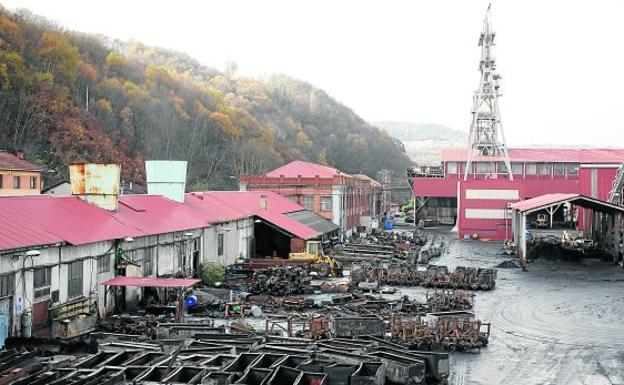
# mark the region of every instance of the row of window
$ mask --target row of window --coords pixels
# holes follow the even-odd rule
[[[292,201],[302,205],[305,208],[309,210],[313,210],[313,196],[309,195],[305,195],[300,198],[298,195],[290,195],[286,197]],[[320,196],[320,207],[321,211],[332,211],[333,208],[332,203],[332,196]]]
[[[541,175],[578,175],[580,164],[576,163],[527,163],[511,162],[512,174]],[[507,168],[504,162],[475,162],[473,171],[478,174],[497,173],[507,173]],[[464,169],[466,163],[451,162],[447,162],[447,174],[457,174],[459,165]]]
[[[0,188],[9,188],[10,176],[6,175],[0,174]],[[13,176],[12,183],[12,189],[19,189],[23,187],[21,181],[22,177],[18,176]],[[32,175],[29,179],[29,189],[37,189],[37,177]]]

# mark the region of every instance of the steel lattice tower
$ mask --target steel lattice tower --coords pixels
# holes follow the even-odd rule
[[[496,71],[496,64],[493,52],[495,34],[492,29],[490,12],[491,8],[491,3],[487,9],[483,24],[483,28],[478,43],[481,48],[481,56],[479,68],[481,74],[479,88],[475,91],[473,99],[472,120],[469,133],[469,140],[468,157],[464,177],[466,181],[473,162],[478,159],[483,162],[483,156],[490,158],[491,166],[486,169],[486,177],[497,178],[496,161],[504,162],[509,179],[513,181],[513,176],[504,136],[498,103],[498,97],[502,95],[500,88],[501,77]]]

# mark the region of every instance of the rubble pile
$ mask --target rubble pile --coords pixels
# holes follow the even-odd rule
[[[312,291],[310,286],[311,278],[303,268],[299,267],[280,267],[278,268],[271,268],[255,271],[251,281],[247,286],[247,291],[256,294],[268,294],[280,296],[309,293]]]
[[[404,263],[380,264],[361,263],[353,265],[350,276],[351,282],[358,286],[361,282],[376,282],[377,284],[401,286],[420,286],[438,288],[444,288],[478,290],[489,290],[495,287],[496,270],[490,268],[456,267],[455,271],[450,272],[446,266],[434,265],[428,265],[426,270],[420,270],[417,266]]]
[[[376,235],[372,235],[357,240],[357,242],[333,245],[332,255],[338,260],[343,263],[365,262],[375,260],[389,261],[396,260],[406,261],[413,264],[420,263],[427,263],[431,258],[440,256],[444,248],[443,238],[438,235],[431,235],[427,236],[418,230],[413,232],[386,232]]]

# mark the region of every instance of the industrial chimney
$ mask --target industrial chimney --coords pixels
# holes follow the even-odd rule
[[[161,195],[169,199],[182,203],[184,202],[185,187],[186,183],[187,161],[171,161],[151,160],[145,162],[146,168],[147,189],[149,195]]]
[[[77,197],[108,211],[116,211],[118,206],[118,198],[120,182],[120,166],[115,164],[91,163],[73,163],[69,165],[70,177],[71,193]]]
[[[268,197],[265,195],[261,195],[260,198],[260,208],[263,210],[268,211]]]

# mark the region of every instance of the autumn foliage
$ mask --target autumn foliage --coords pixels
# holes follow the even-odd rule
[[[403,171],[409,162],[394,140],[362,120],[350,110],[308,84],[279,75],[260,80],[235,76],[236,66],[231,64],[225,74],[205,66],[185,55],[132,42],[112,41],[102,37],[67,31],[25,11],[10,13],[0,7],[0,149],[12,150],[23,149],[30,159],[46,166],[52,179],[61,179],[67,176],[67,164],[76,161],[112,162],[122,164],[123,179],[140,182],[144,179],[143,159],[188,159],[191,186],[211,188],[233,187],[235,180],[230,176],[242,173],[261,173],[286,161],[301,159],[330,164],[349,172],[364,172],[371,175],[383,168]]]

